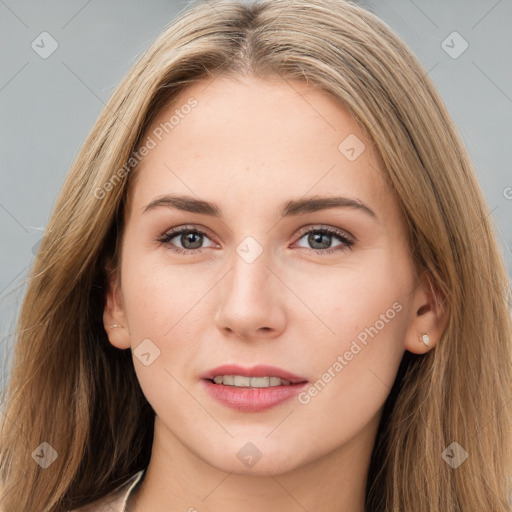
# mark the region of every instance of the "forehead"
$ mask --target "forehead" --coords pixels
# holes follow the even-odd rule
[[[340,193],[357,196],[370,202],[381,200],[385,187],[382,163],[367,133],[346,108],[329,93],[298,80],[246,78],[236,79],[221,76],[196,82],[184,89],[157,114],[143,136],[142,144],[150,140],[153,147],[140,162],[132,178],[129,203],[139,207],[157,194],[172,192],[200,196],[221,204],[234,195],[240,200],[261,207],[255,199],[286,199],[311,194],[326,195]]]

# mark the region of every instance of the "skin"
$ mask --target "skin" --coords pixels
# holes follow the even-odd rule
[[[327,93],[301,82],[270,79],[217,77],[192,84],[157,115],[145,137],[193,97],[199,103],[143,159],[131,179],[121,250],[120,272],[113,272],[106,298],[104,323],[111,342],[117,349],[134,349],[148,338],[161,353],[148,367],[134,355],[134,367],[143,392],[156,413],[153,450],[145,478],[130,501],[129,511],[209,511],[262,510],[363,512],[366,478],[382,409],[405,349],[421,355],[434,347],[447,323],[446,314],[435,308],[435,300],[424,274],[415,277],[398,200],[383,178],[383,166],[368,137],[344,107]],[[306,405],[295,398],[257,414],[233,410],[213,400],[203,389],[200,374],[224,363],[276,365],[316,383],[365,328],[373,325],[397,302],[402,308],[362,348]],[[376,219],[358,208],[338,207],[281,218],[281,204],[306,196],[356,198],[374,211]],[[220,218],[162,206],[143,213],[144,206],[164,194],[179,194],[216,203],[224,215]],[[302,228],[318,229],[324,225],[350,235],[355,242],[349,249],[335,236],[312,240]],[[169,229],[185,225],[205,230],[210,234],[198,239],[177,235],[167,245],[157,242]],[[235,250],[248,235],[256,239],[264,251],[249,265]],[[337,148],[350,133],[365,144],[365,150],[352,162]],[[263,455],[250,469],[236,455],[250,441]],[[171,246],[192,248],[193,254],[176,254]],[[430,334],[430,348],[418,339],[423,333]]]

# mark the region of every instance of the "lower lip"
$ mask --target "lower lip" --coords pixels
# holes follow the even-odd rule
[[[203,381],[207,391],[212,397],[222,404],[239,411],[248,412],[261,412],[277,405],[297,395],[307,384],[307,382],[296,384],[277,386],[265,388],[238,387],[212,383],[211,381],[204,379]]]

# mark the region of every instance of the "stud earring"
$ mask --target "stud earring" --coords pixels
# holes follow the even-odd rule
[[[114,324],[110,326],[111,330],[113,328],[119,327],[119,325],[118,324]]]
[[[428,334],[425,334],[420,337],[420,341],[421,341],[428,347],[430,344],[430,340]]]

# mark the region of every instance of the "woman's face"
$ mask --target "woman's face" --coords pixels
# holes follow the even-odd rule
[[[164,449],[178,446],[214,467],[231,473],[278,473],[298,468],[329,454],[347,452],[350,446],[364,446],[368,456],[381,413],[405,349],[419,353],[427,350],[418,340],[417,310],[425,304],[427,297],[415,279],[398,202],[383,178],[383,167],[370,141],[346,109],[326,93],[298,81],[264,81],[252,78],[241,81],[221,77],[196,83],[181,92],[172,105],[162,110],[144,135],[140,164],[132,178],[121,252],[120,286],[109,291],[104,322],[121,324],[125,329],[109,329],[110,341],[119,348],[132,348],[135,369],[143,392],[156,413],[155,435]],[[275,367],[252,373],[262,379],[249,380],[251,368],[263,365]],[[290,385],[279,379],[294,374],[302,383]],[[241,375],[211,382],[214,376]],[[215,370],[224,364],[242,367]]]

